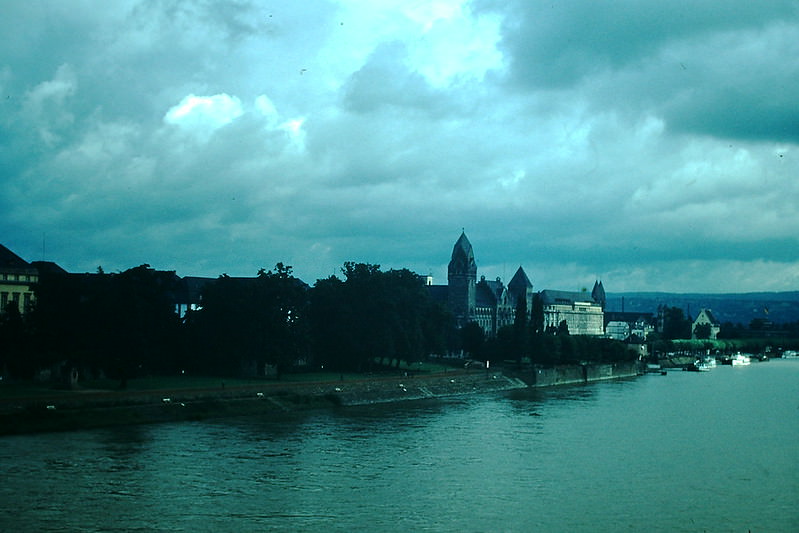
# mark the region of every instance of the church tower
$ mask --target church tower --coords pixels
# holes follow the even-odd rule
[[[602,282],[597,280],[592,290],[591,294],[593,299],[596,303],[600,304],[603,310],[605,309],[606,301],[606,294]]]
[[[527,311],[529,313],[532,307],[533,291],[533,286],[521,265],[520,266],[507,286],[512,297],[512,304],[515,306],[518,302],[518,298],[524,298]]]
[[[450,310],[456,318],[457,325],[461,327],[473,318],[475,309],[476,297],[476,287],[477,269],[471,244],[463,231],[454,246],[448,269],[448,301]]]

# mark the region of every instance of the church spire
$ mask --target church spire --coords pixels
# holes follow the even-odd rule
[[[461,235],[454,245],[448,269],[449,275],[468,275],[470,274],[476,278],[476,265],[472,245],[463,231]]]
[[[463,230],[461,235],[454,245],[448,268],[448,296],[449,308],[455,317],[459,327],[473,319],[476,300],[476,287],[477,269],[472,246]]]
[[[597,303],[601,305],[604,310],[606,300],[606,296],[604,288],[601,281],[597,280],[592,290],[591,295],[593,300]]]

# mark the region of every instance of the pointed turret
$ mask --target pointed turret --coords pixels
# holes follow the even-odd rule
[[[473,318],[475,306],[475,290],[477,274],[477,269],[472,246],[463,231],[459,238],[454,245],[448,269],[448,297],[450,310],[454,315],[459,326],[463,325]]]
[[[508,287],[512,290],[516,290],[521,291],[530,288],[531,290],[533,286],[525,272],[522,266],[520,266],[508,284]]]
[[[520,266],[508,284],[508,289],[514,305],[518,304],[519,298],[524,298],[526,303],[526,308],[531,310],[533,291],[533,286],[525,272],[522,266]]]
[[[452,251],[451,260],[448,267],[448,273],[450,276],[455,275],[472,275],[476,278],[476,265],[472,246],[464,232],[463,232],[455,244]]]
[[[595,284],[592,290],[591,295],[593,300],[597,303],[601,305],[603,309],[605,308],[606,296],[604,288],[601,281],[595,281]]]

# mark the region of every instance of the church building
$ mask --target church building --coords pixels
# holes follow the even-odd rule
[[[484,275],[478,279],[476,262],[471,244],[464,231],[454,245],[448,268],[448,285],[430,285],[429,289],[434,298],[445,304],[455,317],[457,328],[471,322],[479,324],[487,336],[495,336],[501,327],[514,324],[518,303],[523,300],[527,314],[531,311],[534,292],[533,286],[523,268],[519,268],[506,286],[501,279],[487,280]],[[544,305],[545,326],[557,326],[565,320],[571,335],[603,335],[603,314],[605,295],[603,286],[598,280],[591,294],[544,290],[539,293]]]
[[[494,336],[500,328],[514,323],[517,305],[520,299],[524,299],[527,312],[531,309],[533,293],[533,285],[520,265],[507,287],[500,278],[488,280],[483,276],[478,280],[476,263],[472,246],[464,231],[454,245],[448,268],[448,284],[444,286],[430,286],[431,294],[438,300],[445,304],[455,317],[457,327],[461,327],[470,322],[475,322],[480,325],[486,335]]]

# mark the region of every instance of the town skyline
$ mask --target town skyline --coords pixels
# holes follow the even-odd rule
[[[193,276],[251,276],[280,262],[293,267],[298,278],[311,281],[337,274],[346,260],[408,269],[444,283],[451,244],[464,227],[474,247],[479,274],[507,281],[521,264],[536,288],[589,289],[600,278],[612,293],[640,291],[730,293],[794,291],[799,287],[799,215],[794,205],[799,193],[799,129],[794,101],[799,85],[799,13],[796,2],[613,3],[609,5],[583,0],[554,3],[443,0],[426,3],[330,1],[286,4],[254,1],[159,3],[131,0],[97,3],[43,2],[5,5],[0,46],[0,177],[4,184],[0,213],[3,244],[28,261],[53,260],[71,272],[120,271],[142,264]]]

